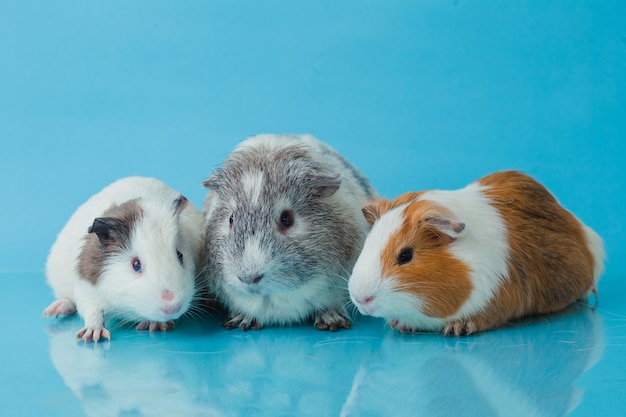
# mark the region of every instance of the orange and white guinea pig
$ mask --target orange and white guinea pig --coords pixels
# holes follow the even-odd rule
[[[459,190],[451,191],[426,191],[404,194],[393,200],[377,199],[363,208],[363,213],[372,227],[349,280],[349,291],[352,300],[362,314],[385,318],[392,327],[404,331],[440,331],[447,335],[466,335],[498,327],[511,320],[530,315],[555,312],[596,291],[597,282],[603,271],[604,248],[601,238],[560,205],[545,187],[527,175],[514,171],[502,171],[484,177]]]

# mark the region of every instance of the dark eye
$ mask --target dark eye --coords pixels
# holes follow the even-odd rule
[[[413,250],[410,248],[404,248],[400,253],[397,260],[399,265],[402,265],[408,263],[412,260],[413,256]]]
[[[233,224],[234,219],[233,216],[235,216],[231,214],[230,218],[229,219],[229,225],[231,229]]]
[[[281,213],[279,221],[279,227],[281,231],[285,231],[291,227],[294,223],[294,213],[290,210],[286,210]]]
[[[132,269],[137,273],[141,273],[142,271],[142,266],[141,262],[138,257],[134,257],[131,261]]]
[[[180,264],[183,265],[183,263],[184,257],[182,252],[178,251],[177,252],[178,259]]]

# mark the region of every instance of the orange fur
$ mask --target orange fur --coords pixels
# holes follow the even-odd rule
[[[363,206],[362,211],[367,221],[370,226],[374,224],[378,220],[387,212],[392,209],[407,203],[419,197],[424,192],[408,192],[400,196],[393,200],[390,200],[382,198],[378,198],[372,201],[364,207]]]
[[[551,313],[562,309],[592,290],[594,286],[594,259],[588,247],[583,229],[579,221],[568,211],[562,207],[545,187],[530,177],[515,171],[505,171],[492,174],[479,180],[480,184],[489,187],[485,193],[492,200],[492,204],[501,213],[508,230],[508,243],[510,248],[509,279],[505,281],[483,313],[475,319],[480,322],[483,329],[497,326],[509,320],[529,315]]]
[[[413,294],[424,301],[424,314],[433,317],[447,317],[453,315],[471,294],[472,286],[467,265],[454,257],[448,252],[447,247],[454,239],[442,232],[433,220],[443,217],[451,218],[450,211],[430,201],[425,200],[410,203],[403,210],[404,224],[390,239],[381,256],[383,277],[393,277],[398,281],[400,289]],[[407,264],[399,265],[397,261],[399,253],[406,248],[413,248],[413,260]],[[415,198],[415,192],[400,196],[392,202],[391,207],[397,207]]]

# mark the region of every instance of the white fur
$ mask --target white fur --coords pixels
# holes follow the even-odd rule
[[[175,295],[170,304],[181,307],[181,314],[187,310],[194,292],[195,260],[188,254],[193,254],[194,250],[186,239],[178,239],[178,220],[172,215],[171,202],[168,198],[161,203],[143,204],[143,218],[134,231],[131,246],[128,251],[111,258],[104,270],[98,285],[101,299],[105,301],[112,312],[125,317],[136,316],[138,320],[144,318],[154,321],[165,321],[178,318],[180,314],[166,314],[161,311],[163,307],[161,300],[163,291],[169,291]],[[138,277],[129,267],[131,261],[136,255],[142,261],[143,273]],[[176,256],[177,249],[191,258],[184,261],[182,267],[178,262]]]
[[[419,200],[428,200],[433,201],[447,208],[461,222],[465,223],[465,228],[458,239],[453,242],[449,247],[450,252],[457,258],[469,266],[473,290],[470,297],[451,319],[455,319],[469,316],[485,307],[501,284],[501,279],[508,279],[508,265],[509,251],[506,226],[499,212],[489,204],[490,200],[483,193],[484,187],[476,183],[472,183],[464,188],[456,191],[429,191],[421,195]]]
[[[258,294],[242,294],[235,291],[226,291],[227,302],[230,306],[238,311],[245,312],[246,316],[254,318],[257,322],[283,325],[306,320],[313,311],[337,307],[337,303],[344,299],[344,289],[337,287],[330,287],[326,276],[312,276],[310,280],[296,291],[281,293],[274,292],[270,295]]]
[[[249,202],[253,205],[260,205],[260,198],[264,180],[263,172],[259,171],[248,171],[243,174],[242,180],[244,188],[249,197]]]
[[[604,246],[602,239],[596,232],[589,227],[581,223],[586,236],[588,247],[591,252],[594,259],[594,281],[597,287],[599,279],[604,271],[604,261],[606,257]]]
[[[247,294],[248,285],[239,278],[254,277],[263,274],[267,266],[269,254],[262,248],[258,238],[249,237],[246,241],[244,250],[240,264],[234,265],[229,265],[234,268],[226,268],[225,278],[230,286]]]
[[[382,277],[381,253],[388,244],[392,235],[396,234],[402,226],[404,220],[402,212],[408,204],[404,204],[385,213],[374,225],[366,240],[363,250],[356,263],[349,281],[349,291],[352,300],[362,314],[385,318],[389,320],[398,320],[404,326],[415,328],[436,330],[442,327],[444,320],[429,317],[423,314],[418,313],[422,308],[423,302],[420,298],[402,290],[397,280],[393,277]],[[366,297],[373,297],[369,303],[363,303]]]
[[[390,237],[399,231],[403,221],[402,212],[406,204],[390,211],[375,224],[367,237],[362,251],[353,269],[349,282],[349,290],[352,301],[357,306],[361,313],[379,317],[384,317],[392,313],[389,309],[397,310],[398,306],[395,301],[391,303],[389,298],[397,296],[393,279],[382,279],[382,266],[381,253],[388,244]],[[373,301],[366,305],[362,301],[368,297],[373,297]],[[411,310],[415,309],[415,305],[409,305]]]
[[[117,181],[103,189],[78,208],[61,231],[51,249],[46,266],[47,279],[57,298],[70,300],[74,302],[87,327],[102,328],[105,314],[118,315],[125,319],[135,320],[164,321],[177,318],[188,309],[194,293],[196,268],[202,247],[203,216],[190,202],[177,219],[173,214],[173,202],[180,194],[154,178],[128,177]],[[110,207],[140,197],[139,203],[143,211],[143,219],[136,224],[131,236],[131,246],[127,251],[109,258],[96,285],[78,276],[78,259],[84,245],[89,226]],[[167,315],[162,312],[162,293],[167,290],[175,294],[172,304],[180,304],[180,313]],[[143,268],[142,276],[137,276],[131,268],[131,259],[136,256],[140,258]],[[183,268],[178,262],[176,249],[184,254]]]

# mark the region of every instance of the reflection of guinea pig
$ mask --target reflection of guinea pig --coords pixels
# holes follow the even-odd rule
[[[50,357],[54,366],[66,385],[75,394],[76,400],[66,397],[62,415],[77,415],[69,413],[77,401],[84,411],[81,415],[92,417],[116,416],[121,417],[139,416],[164,417],[178,416],[211,417],[227,415],[214,409],[211,404],[203,401],[205,392],[199,392],[210,370],[198,365],[202,356],[193,356],[190,352],[178,353],[182,340],[191,340],[182,334],[191,326],[188,319],[180,325],[182,332],[167,338],[153,335],[129,335],[120,337],[113,348],[108,342],[100,344],[87,344],[77,343],[70,337],[82,325],[73,319],[58,320],[47,328],[50,338]],[[203,333],[204,328],[199,325],[192,330],[198,334]]]
[[[460,339],[441,338],[433,334],[419,336],[419,342],[412,337],[404,337],[391,333],[387,334],[379,347],[370,354],[362,356],[360,369],[355,375],[351,391],[346,400],[340,415],[344,417],[395,416],[515,416],[523,417],[556,416],[568,415],[581,404],[584,392],[578,379],[602,358],[605,346],[604,326],[601,315],[588,306],[575,304],[554,315],[549,323],[533,319],[524,319],[524,326],[512,326],[497,332],[487,332],[475,337]],[[592,412],[578,412],[571,415],[597,415]],[[593,410],[597,404],[591,403],[585,408]]]
[[[113,346],[108,343],[90,344],[77,343],[67,336],[75,333],[82,324],[75,318],[55,321],[47,327],[50,339],[50,356],[54,366],[66,385],[73,392],[88,417],[114,416],[119,417],[141,416],[182,417],[287,416],[309,417],[338,416],[362,357],[372,351],[368,342],[374,337],[354,335],[348,338],[331,339],[309,327],[297,327],[288,332],[273,329],[263,332],[248,332],[235,335],[219,331],[219,323],[203,323],[184,316],[177,324],[177,331],[169,336],[134,333],[127,329],[121,329],[118,341]],[[75,401],[63,391],[68,403],[63,409],[68,411]]]
[[[87,341],[97,341],[102,337],[110,338],[110,333],[104,326],[104,316],[109,314],[123,320],[140,322],[137,329],[165,330],[173,326],[173,321],[187,311],[194,296],[196,268],[202,248],[203,219],[201,213],[181,195],[154,178],[129,177],[110,184],[78,208],[61,231],[50,252],[46,267],[48,281],[58,299],[43,311],[45,316],[79,313],[86,325],[76,336]]]
[[[350,324],[342,309],[348,298],[346,282],[366,236],[367,224],[359,210],[374,193],[369,181],[354,167],[334,150],[310,136],[259,135],[242,142],[204,184],[210,190],[204,203],[207,248],[206,267],[214,291],[230,311],[230,317],[223,323],[226,328],[259,328],[265,325],[294,323],[314,317],[317,329],[336,330],[341,327],[349,328]]]
[[[402,195],[393,201],[379,200],[365,207],[363,211],[370,224],[374,224],[350,278],[349,288],[352,299],[362,313],[385,318],[402,330],[442,330],[444,334],[462,335],[490,329],[520,317],[557,311],[595,290],[603,265],[604,250],[601,238],[560,205],[545,187],[526,175],[513,171],[504,171],[487,176],[458,191],[427,191]]]
[[[290,332],[251,332],[239,337],[228,337],[220,347],[225,352],[216,358],[214,354],[196,358],[194,362],[205,376],[206,386],[201,398],[222,412],[224,416],[292,416],[305,417],[338,416],[344,399],[348,395],[354,375],[359,366],[360,358],[370,351],[369,340],[358,335],[352,335],[348,338],[334,339],[322,339],[322,335],[311,334],[312,328],[292,328]]]

